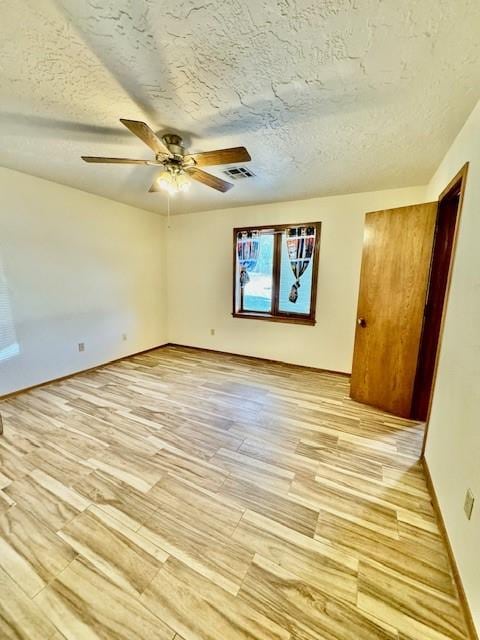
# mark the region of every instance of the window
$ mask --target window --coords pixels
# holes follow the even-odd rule
[[[9,289],[6,278],[0,262],[0,362],[16,356],[20,353],[20,348],[17,341],[14,321],[11,308]],[[0,432],[1,430],[1,421],[0,423]]]
[[[234,229],[233,247],[234,255],[234,271],[233,316],[308,324],[315,324],[315,308],[320,232],[321,222],[295,225],[282,225],[263,227]]]

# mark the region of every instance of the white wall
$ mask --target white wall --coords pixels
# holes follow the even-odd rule
[[[164,219],[160,216],[67,187],[6,169],[0,167],[0,395],[33,385],[161,344],[166,342],[166,305],[164,281],[165,254],[163,244]],[[85,352],[79,353],[78,342],[85,342]],[[122,341],[122,333],[127,333],[127,341]]]
[[[480,633],[480,363],[480,107],[479,103],[444,159],[428,187],[428,198],[436,198],[466,161],[470,162],[454,267],[427,442],[426,456],[454,552],[477,628]],[[463,506],[465,491],[469,486],[474,492],[477,502],[470,522],[464,517]]]
[[[351,368],[363,233],[364,214],[369,211],[425,201],[425,189],[421,187],[410,188],[254,206],[174,216],[167,234],[169,319],[169,341],[176,343],[280,360],[287,362],[346,372],[350,372]],[[235,227],[310,221],[322,221],[317,303],[317,323],[314,327],[249,319],[232,318],[232,231]],[[210,329],[215,329],[215,336],[210,336]]]

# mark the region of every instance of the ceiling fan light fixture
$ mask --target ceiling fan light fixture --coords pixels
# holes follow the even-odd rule
[[[190,186],[190,181],[185,174],[166,170],[161,172],[157,179],[157,185],[161,190],[166,191],[170,195],[174,195],[178,193],[187,191]]]
[[[168,171],[162,171],[157,178],[157,184],[158,188],[172,195],[176,194],[176,187],[173,178],[172,174]]]
[[[184,192],[188,191],[191,185],[191,182],[189,178],[183,173],[179,173],[176,177],[176,184],[178,191],[183,192]]]

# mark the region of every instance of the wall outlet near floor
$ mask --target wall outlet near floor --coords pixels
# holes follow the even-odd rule
[[[81,352],[85,351],[85,343],[81,342],[79,343],[78,344],[78,351]]]
[[[122,339],[123,341],[127,341],[127,334],[125,333],[122,334]]]
[[[465,496],[464,509],[467,519],[470,520],[471,518],[475,500],[474,496],[471,490],[472,489],[468,489]]]
[[[215,335],[215,329],[213,328],[211,329],[210,330],[210,335],[213,336]]]

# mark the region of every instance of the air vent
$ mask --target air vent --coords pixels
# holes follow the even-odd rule
[[[224,170],[224,174],[233,180],[237,180],[241,179],[254,177],[255,174],[246,167],[232,167]]]

